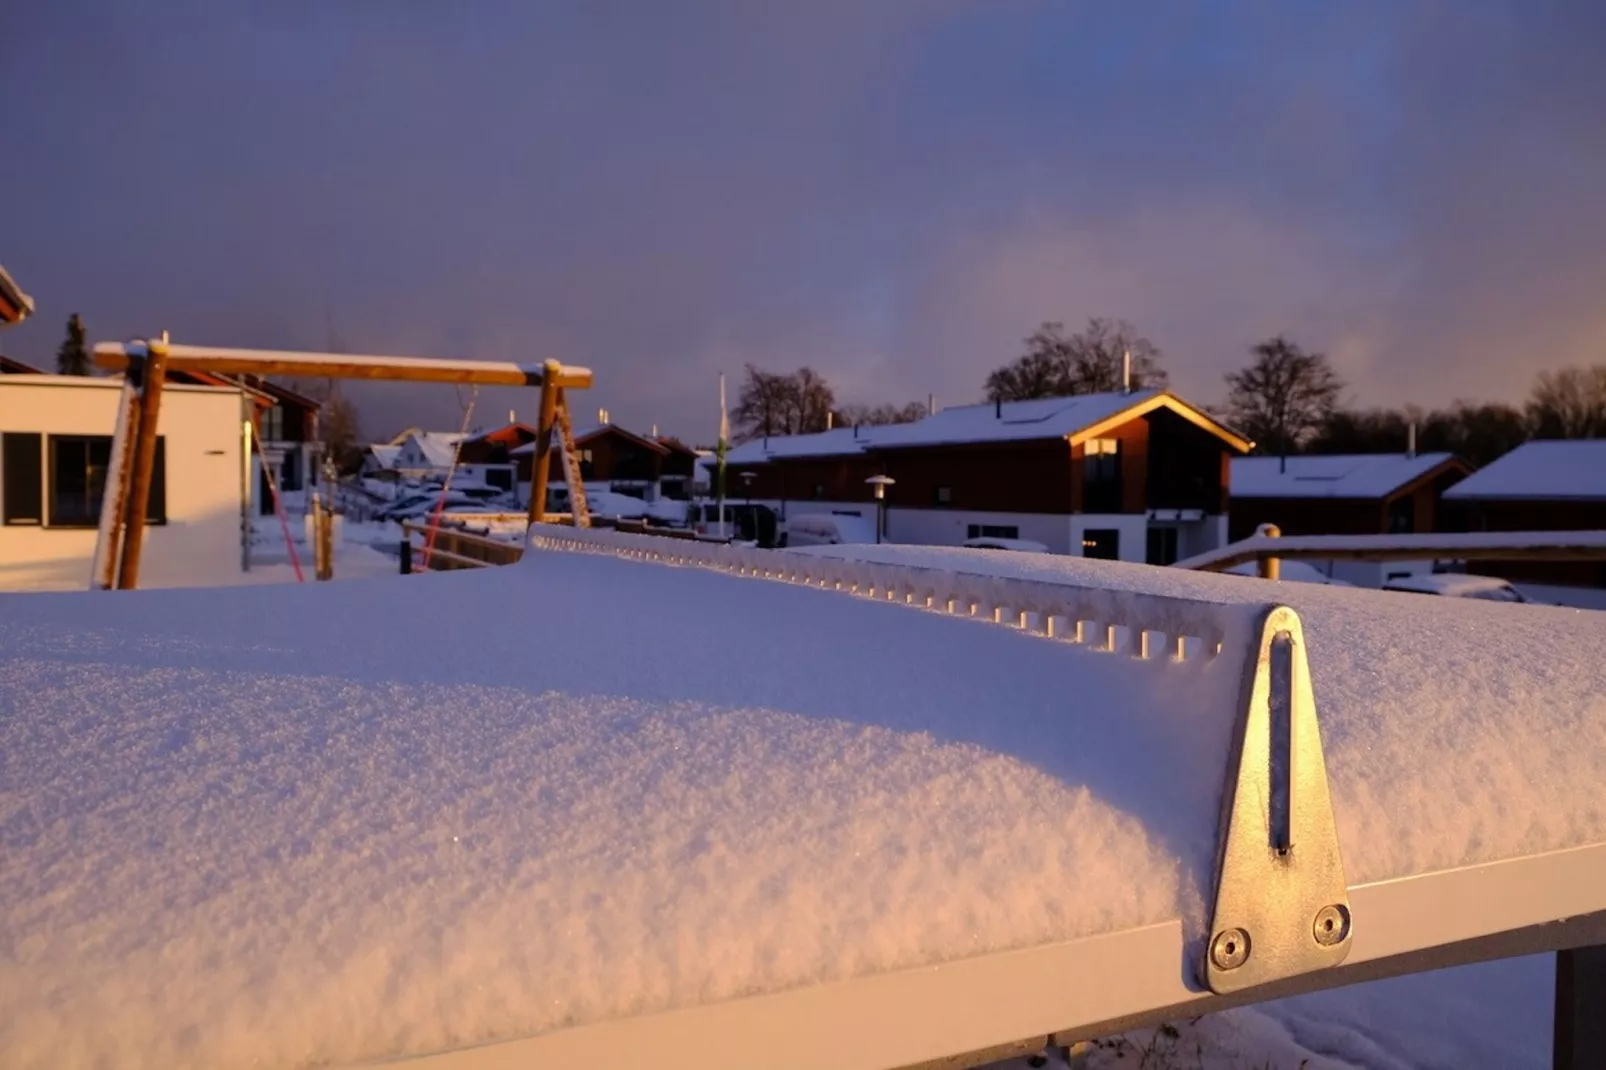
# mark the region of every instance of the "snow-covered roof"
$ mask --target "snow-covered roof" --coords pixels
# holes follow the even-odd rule
[[[0,778],[13,805],[1,817],[0,940],[21,983],[0,984],[0,1048],[20,1062],[170,1066],[350,1064],[900,970],[1200,915],[1240,674],[1234,666],[1118,657],[999,625],[759,578],[536,549],[518,567],[344,585],[23,597],[0,614]],[[1351,884],[1595,842],[1606,836],[1598,786],[1606,770],[1606,615],[1284,584],[1277,595],[1303,614],[1343,860]],[[1048,555],[858,545],[835,550],[908,564],[1186,597],[1227,609],[1264,603],[1266,582]],[[516,622],[512,627],[432,629],[427,658],[382,625],[422,619]],[[663,623],[690,612],[698,623],[693,645]]]
[[[468,436],[455,432],[425,432],[421,431],[412,433],[401,448],[405,450],[409,444],[413,445],[425,464],[434,468],[450,468],[456,461],[458,444]]]
[[[13,312],[0,318],[0,323],[16,323],[28,317],[34,309],[33,299],[21,290],[4,268],[0,265],[0,297]]]
[[[1490,463],[1446,492],[1445,498],[1469,500],[1482,499],[1571,499],[1606,500],[1606,439],[1529,441]]]
[[[1140,389],[1129,394],[1107,393],[950,407],[911,423],[857,428],[840,428],[814,434],[753,439],[731,450],[729,463],[751,464],[779,458],[852,455],[872,450],[1066,438],[1074,437],[1130,411],[1134,419],[1160,406],[1182,413],[1246,448],[1250,445],[1231,430],[1167,392]]]
[[[402,446],[385,444],[376,444],[369,447],[369,452],[381,468],[395,468]]]
[[[1230,460],[1230,495],[1236,498],[1303,498],[1382,499],[1454,459],[1452,453],[1404,454],[1305,455],[1286,457],[1237,457]]]

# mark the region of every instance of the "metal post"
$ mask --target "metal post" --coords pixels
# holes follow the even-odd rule
[[[1280,560],[1276,557],[1263,555],[1257,556],[1257,573],[1261,578],[1273,580],[1280,580]],[[1280,529],[1276,524],[1261,524],[1257,531],[1257,535],[1269,538],[1279,538],[1281,533]]]
[[[409,576],[412,572],[412,546],[410,533],[405,533],[399,544],[400,574]]]
[[[140,394],[138,433],[133,440],[129,469],[130,478],[125,503],[117,589],[131,590],[137,587],[155,457],[159,416],[168,350],[165,332],[163,338],[147,343]]]
[[[1606,1065],[1606,944],[1559,951],[1556,957],[1553,1057],[1553,1070],[1597,1070]]]
[[[548,485],[551,442],[556,416],[557,397],[556,372],[559,366],[554,360],[544,364],[535,448],[532,458],[532,479],[528,518],[530,523],[545,522],[545,502]],[[571,499],[575,491],[571,488]]]

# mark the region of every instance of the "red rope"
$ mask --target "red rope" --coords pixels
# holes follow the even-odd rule
[[[304,576],[290,531],[275,477],[266,460],[262,447],[259,413],[253,408],[252,419],[258,455],[262,470],[267,480],[275,511],[279,521],[297,583],[305,583]]]

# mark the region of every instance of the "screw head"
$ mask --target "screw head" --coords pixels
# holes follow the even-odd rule
[[[1348,937],[1350,930],[1350,915],[1347,907],[1341,904],[1334,904],[1322,908],[1316,915],[1313,924],[1313,933],[1315,941],[1321,946],[1328,947],[1340,944]]]
[[[1210,952],[1212,962],[1220,970],[1231,970],[1240,967],[1247,961],[1250,951],[1250,941],[1248,933],[1240,928],[1231,928],[1218,933],[1212,941]]]

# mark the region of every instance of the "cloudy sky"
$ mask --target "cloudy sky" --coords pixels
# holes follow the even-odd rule
[[[39,304],[37,319],[0,337],[6,353],[48,364],[70,312],[83,314],[96,340],[171,330],[181,342],[323,349],[333,335],[348,351],[572,361],[598,370],[594,398],[622,422],[711,439],[718,370],[810,364],[828,375],[843,402],[976,399],[984,376],[1042,319],[1129,318],[1165,350],[1176,389],[1209,404],[1252,341],[1279,330],[1333,355],[1359,404],[1520,396],[1536,369],[1606,358],[1606,4],[1531,2],[1082,3],[1023,0],[685,0],[425,3],[420,0],[34,0],[9,7],[0,52],[0,260]],[[450,388],[381,384],[360,395],[371,435],[409,423],[455,426],[460,400]],[[484,413],[534,404],[518,391],[482,396]]]

